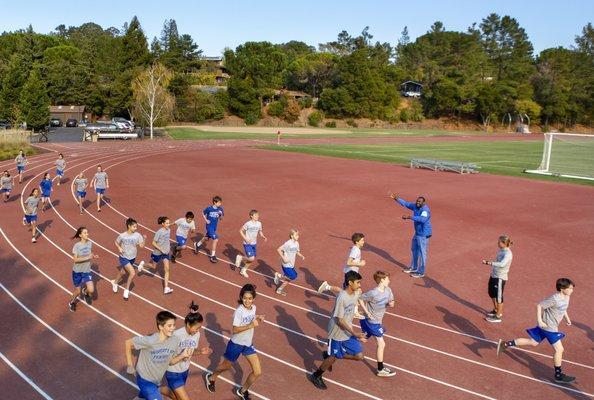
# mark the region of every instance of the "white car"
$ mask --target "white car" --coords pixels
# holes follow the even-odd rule
[[[132,132],[135,128],[135,126],[134,122],[124,119],[126,118],[119,117],[116,117],[112,118],[112,123],[114,123],[120,130]]]

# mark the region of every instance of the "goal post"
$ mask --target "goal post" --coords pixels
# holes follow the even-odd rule
[[[557,176],[580,179],[594,180],[594,135],[588,134],[550,133],[544,134],[544,142],[542,158],[540,165],[536,170],[526,170],[523,172],[537,174]]]

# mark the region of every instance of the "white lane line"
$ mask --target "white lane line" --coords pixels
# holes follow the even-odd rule
[[[0,358],[10,367],[26,382],[34,389],[45,399],[50,400],[54,400],[44,391],[31,379],[24,373],[14,364],[0,351]]]

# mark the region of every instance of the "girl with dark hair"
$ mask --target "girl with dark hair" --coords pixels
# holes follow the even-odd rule
[[[105,192],[109,187],[109,182],[107,173],[103,170],[101,165],[99,165],[95,174],[92,180],[91,185],[95,188],[96,194],[96,199],[97,211],[100,212],[101,210],[101,201],[104,197]]]
[[[186,316],[184,327],[177,329],[172,335],[180,340],[178,350],[180,353],[187,350],[190,353],[188,358],[174,365],[170,365],[167,369],[165,376],[167,381],[167,387],[161,387],[161,393],[176,400],[189,400],[190,398],[185,389],[185,386],[188,376],[190,364],[190,358],[198,347],[200,335],[200,331],[203,321],[203,316],[198,312],[199,306],[192,301],[189,307],[190,311]],[[200,349],[199,354],[204,355],[209,355],[213,351],[208,347],[204,347]]]
[[[64,172],[66,167],[66,162],[62,153],[59,153],[59,158],[55,161],[56,169],[57,186],[61,185],[61,180],[64,176]]]
[[[146,336],[139,336],[126,340],[125,345],[125,351],[127,363],[127,373],[136,375],[136,381],[139,388],[138,398],[150,400],[162,400],[163,398],[159,389],[162,379],[168,367],[182,361],[188,360],[191,354],[187,348],[178,354],[179,339],[173,335],[175,328],[175,315],[168,311],[161,311],[156,315],[157,332]],[[137,362],[135,367],[133,361],[133,350],[140,350]]]
[[[91,260],[99,257],[92,253],[92,243],[89,239],[89,234],[86,227],[79,227],[72,239],[79,239],[72,249],[73,268],[72,273],[72,280],[75,288],[72,296],[68,304],[69,311],[76,312],[76,303],[78,296],[82,293],[87,304],[91,304],[94,291],[94,286],[91,271]]]
[[[34,188],[31,192],[29,197],[25,200],[24,204],[25,210],[25,214],[23,220],[23,225],[30,225],[32,234],[32,243],[36,243],[37,223],[37,212],[40,200],[40,192],[39,188]]]
[[[4,194],[4,202],[8,202],[14,183],[14,179],[10,174],[8,170],[4,170],[2,177],[0,177],[0,193]]]
[[[133,280],[135,273],[133,266],[135,264],[137,255],[137,247],[144,247],[145,243],[145,239],[141,234],[137,232],[137,223],[133,218],[128,218],[126,221],[127,230],[119,235],[115,241],[116,246],[119,252],[119,265],[118,274],[115,279],[111,281],[113,293],[117,293],[118,289],[118,283],[125,274],[128,273],[128,277],[123,295],[124,299],[128,299],[130,286]],[[139,274],[143,269],[144,261],[141,261],[137,266]]]
[[[256,296],[256,287],[251,284],[246,284],[241,289],[238,301],[239,305],[235,311],[233,317],[232,335],[228,343],[222,360],[214,372],[205,374],[205,381],[207,390],[213,394],[215,391],[215,380],[222,373],[232,368],[233,364],[236,362],[240,355],[244,355],[250,364],[252,371],[248,376],[243,386],[236,389],[235,394],[241,399],[249,399],[249,389],[252,385],[261,375],[261,365],[255,349],[252,343],[253,338],[254,328],[259,326],[264,321],[265,315],[256,315],[256,306],[253,304]]]
[[[22,175],[28,162],[25,154],[23,150],[20,150],[18,155],[16,156],[15,161],[15,162],[17,166],[17,170],[19,178],[19,183],[22,183]]]
[[[84,175],[84,171],[81,171],[74,181],[73,183],[76,188],[76,196],[79,206],[80,214],[83,214],[83,200],[86,196],[86,189],[88,185],[88,181]]]
[[[46,203],[49,204],[52,188],[52,180],[49,172],[46,172],[42,180],[39,185],[41,192],[41,212],[45,212]]]

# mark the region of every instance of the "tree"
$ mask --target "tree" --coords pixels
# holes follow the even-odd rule
[[[172,74],[169,70],[159,63],[155,63],[149,67],[134,80],[132,88],[134,96],[134,106],[138,116],[149,125],[150,131],[150,138],[153,139],[153,128],[156,122],[160,121],[164,121],[170,118],[174,105],[174,98],[167,90]]]
[[[41,78],[40,67],[36,64],[31,71],[23,88],[20,101],[21,109],[27,126],[35,130],[41,129],[48,126],[50,114],[49,109],[50,101],[44,83]]]
[[[587,25],[583,27],[581,36],[576,36],[575,41],[577,45],[577,50],[588,55],[589,56],[594,59],[594,29],[591,22],[587,24]]]
[[[285,82],[288,89],[304,91],[314,97],[318,97],[322,90],[330,85],[336,74],[336,68],[337,56],[327,53],[311,53],[296,59],[285,69]]]
[[[43,73],[47,88],[47,92],[53,104],[84,104],[86,99],[87,90],[89,82],[89,71],[85,66],[82,57],[82,53],[77,47],[66,45],[61,45],[46,49],[44,53],[43,64]]]
[[[143,67],[149,64],[151,60],[151,56],[148,49],[148,41],[140,25],[138,18],[134,16],[128,25],[126,30],[121,39],[122,44],[121,61],[120,59],[122,70],[133,69],[140,66]]]

